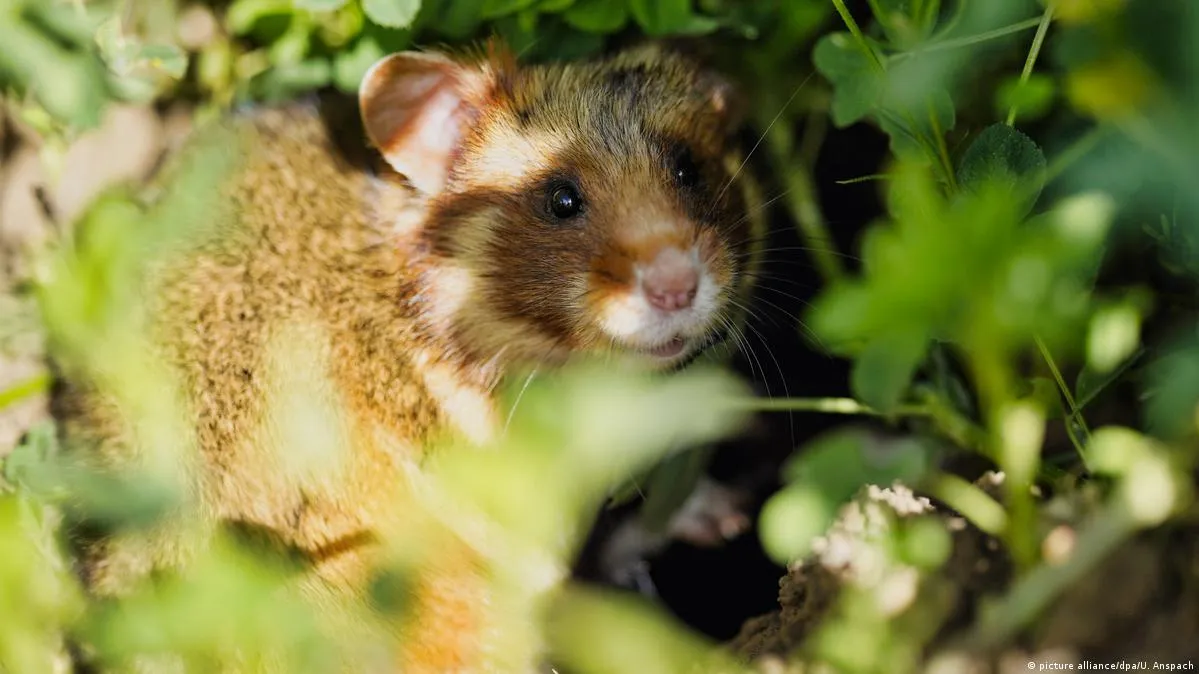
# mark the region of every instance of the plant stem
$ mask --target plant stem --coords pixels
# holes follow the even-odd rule
[[[897,54],[891,57],[892,62],[901,61],[919,54],[953,49],[970,46],[1030,29],[1039,25],[1041,18],[1033,18],[975,35],[947,40],[917,49]]]
[[[1072,415],[1078,411],[1073,396],[1070,391],[1046,344],[1040,336],[1035,336],[1034,340],[1037,347],[1050,370],[1062,394],[1070,409]]]
[[[939,122],[934,104],[930,101],[928,105],[929,111],[930,122],[935,138],[938,156],[944,167],[948,184],[955,193],[958,187],[955,173],[945,140],[944,135]]]
[[[1053,358],[1046,344],[1038,335],[1034,339],[1037,347],[1049,368],[1060,391],[1069,408],[1069,416],[1066,421],[1068,434],[1085,466],[1087,464],[1086,457],[1083,445],[1090,440],[1090,431],[1073,396]],[[1081,443],[1075,436],[1071,423],[1077,423],[1084,435],[1084,439]]]
[[[931,139],[925,134],[915,132],[919,128],[913,115],[907,110],[892,111],[885,108],[879,108],[878,115],[886,117],[926,153],[930,161],[938,171],[943,173],[943,182],[952,189],[956,189],[956,178],[952,169],[952,165],[939,130],[939,125],[933,118],[932,125],[937,138]]]
[[[888,416],[929,416],[933,413],[926,405],[901,405],[888,415],[850,398],[804,398],[738,399],[737,405],[757,411],[784,411],[824,413],[881,417]]]
[[[870,45],[865,36],[859,27],[846,6],[844,0],[832,0],[837,11],[848,29],[858,43],[860,48],[867,54],[871,62],[877,71],[881,73],[885,70],[884,66],[877,54]]]
[[[994,499],[980,488],[955,475],[943,473],[933,478],[925,488],[928,494],[941,501],[975,525],[979,530],[996,537],[1002,536],[1007,526],[1007,516],[1002,506]]]
[[[882,418],[920,417],[932,421],[938,433],[959,446],[980,452],[985,442],[983,430],[969,420],[962,417],[939,397],[930,394],[917,403],[901,405],[888,412],[877,410],[851,398],[761,398],[735,399],[732,404],[738,408],[759,412],[784,411],[868,416]]]
[[[1024,85],[1029,80],[1042,47],[1055,10],[1056,0],[1050,0],[1042,16],[1020,78],[1020,84]],[[1007,126],[1013,126],[1018,110],[1018,105],[1013,103],[1006,120]]]
[[[1014,413],[1013,403],[1015,399],[1007,351],[1001,344],[997,344],[986,332],[974,335],[964,351],[970,355],[986,432],[986,455],[993,459],[1005,473],[1004,488],[1009,521],[1003,537],[1016,568],[1022,572],[1035,564],[1038,556],[1037,544],[1036,509],[1030,487],[1036,474],[1036,459],[1028,456],[1027,438],[1021,436],[1022,428],[1013,428],[1009,415]]]
[[[930,391],[920,399],[929,411],[929,415],[934,422],[939,432],[958,446],[980,453],[985,454],[987,440],[985,431],[968,418],[962,416],[954,406],[942,397]]]

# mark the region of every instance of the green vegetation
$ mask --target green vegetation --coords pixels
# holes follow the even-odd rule
[[[879,574],[850,585],[795,658],[852,673],[919,671],[938,657],[1008,648],[1090,571],[1142,532],[1177,532],[1194,521],[1194,463],[1199,454],[1199,349],[1193,293],[1199,266],[1199,88],[1199,15],[1188,0],[872,0],[854,9],[842,0],[245,0],[184,5],[183,0],[0,0],[0,79],[9,111],[44,139],[43,158],[52,169],[69,140],[97,124],[115,101],[187,101],[203,119],[241,102],[285,99],[328,86],[349,92],[377,57],[415,44],[462,43],[496,32],[529,60],[578,58],[638,35],[697,38],[745,85],[760,145],[754,158],[778,183],[773,205],[788,212],[825,282],[802,321],[816,348],[852,360],[851,399],[752,399],[726,375],[702,369],[662,382],[614,377],[586,369],[512,391],[521,401],[498,460],[450,452],[430,475],[432,492],[464,513],[487,512],[499,528],[509,609],[517,625],[549,607],[554,658],[576,672],[741,671],[739,664],[648,607],[574,589],[541,598],[525,570],[554,567],[574,553],[580,531],[562,537],[627,476],[645,471],[679,445],[722,437],[753,408],[844,414],[847,425],[798,449],[760,520],[764,546],[782,563],[803,558],[862,486],[900,482],[936,498],[999,541],[1014,570],[1010,584],[980,604],[947,651],[925,651],[951,615],[937,591],[952,546],[944,517],[895,518],[878,533]],[[194,575],[137,594],[121,612],[85,599],[62,556],[62,512],[125,528],[155,526],[180,500],[171,472],[180,439],[166,377],[140,355],[137,309],[126,282],[145,251],[193,228],[224,157],[217,152],[182,174],[174,195],[147,211],[122,189],[101,198],[84,218],[88,237],[65,240],[39,263],[35,291],[49,346],[59,361],[110,382],[142,420],[141,442],[162,451],[162,470],[115,486],[62,459],[52,425],[37,426],[4,462],[0,491],[0,672],[52,672],[65,636],[86,643],[103,662],[123,663],[147,654],[182,653],[192,671],[283,656],[298,671],[319,671],[337,649],[365,653],[366,635],[337,640],[312,612],[277,591],[285,574],[277,563],[230,542],[211,551]],[[836,251],[816,195],[813,164],[828,127],[872,123],[890,138],[890,157],[874,174],[839,178],[874,181],[887,211],[853,250]],[[997,493],[944,471],[942,457],[979,454],[1005,475]],[[1047,553],[1048,532],[1063,499],[1076,507],[1073,546],[1064,561]],[[881,599],[887,582],[912,572],[921,589],[898,611]],[[890,424],[901,437],[884,448],[849,422],[859,415]],[[41,375],[0,392],[0,410],[46,389]],[[1043,452],[1053,430],[1062,428],[1073,452],[1065,458]],[[1117,273],[1133,254],[1139,271]]]

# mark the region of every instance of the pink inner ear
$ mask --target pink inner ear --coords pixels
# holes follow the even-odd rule
[[[389,164],[419,190],[428,194],[438,193],[444,186],[453,156],[463,136],[463,128],[469,117],[464,95],[465,74],[462,67],[438,55],[410,52],[388,56],[371,68],[364,79],[359,96],[362,117],[367,134]]]

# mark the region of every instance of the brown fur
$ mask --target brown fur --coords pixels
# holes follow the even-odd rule
[[[413,516],[404,473],[446,434],[486,442],[497,418],[491,392],[507,368],[558,365],[580,352],[605,352],[611,345],[593,321],[594,305],[612,294],[629,292],[632,264],[646,261],[665,244],[697,242],[722,288],[722,315],[727,319],[749,284],[747,271],[761,223],[747,208],[743,181],[724,191],[739,163],[726,145],[732,124],[710,79],[689,62],[646,47],[598,63],[523,68],[501,50],[475,59],[490,84],[453,162],[446,190],[425,200],[379,162],[375,176],[341,155],[315,108],[301,105],[256,111],[222,123],[244,141],[241,164],[226,184],[230,213],[203,242],[147,266],[147,305],[156,352],[177,373],[196,453],[190,460],[198,510],[206,523],[233,523],[269,533],[282,544],[304,552],[313,569],[303,582],[314,595],[362,594],[379,554],[372,537]],[[398,657],[406,672],[487,671],[477,638],[484,620],[480,559],[463,540],[449,539],[416,581],[414,615]],[[90,543],[82,552],[87,586],[99,595],[122,595],[151,570],[182,566],[195,552],[169,527],[147,534],[118,535]],[[141,460],[120,407],[88,382],[74,381],[55,401],[69,441],[91,445],[95,463],[122,472]],[[309,387],[332,414],[346,451],[336,469],[306,476],[279,468],[289,432],[273,402],[297,387]],[[572,225],[554,222],[544,209],[546,180],[566,176],[580,184],[588,204],[585,219]],[[682,191],[669,181],[667,162],[679,144],[688,146],[702,172],[702,186]],[[514,185],[512,169],[527,170]]]

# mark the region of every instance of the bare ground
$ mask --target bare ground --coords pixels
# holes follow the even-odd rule
[[[1035,665],[1097,663],[1145,663],[1150,671],[1155,663],[1177,665],[1199,661],[1199,531],[1193,526],[1147,532],[1124,545],[1052,602],[1048,610],[1024,633],[995,652],[961,651],[953,644],[973,623],[979,603],[1008,590],[1012,567],[998,542],[956,516],[917,497],[904,487],[870,488],[846,508],[811,556],[793,565],[780,581],[779,610],[747,621],[729,647],[741,656],[761,662],[763,671],[788,674],[826,670],[806,665],[805,641],[820,627],[848,583],[854,582],[875,554],[871,551],[888,516],[906,517],[930,513],[945,520],[953,539],[952,552],[941,570],[926,583],[951,588],[949,617],[928,649],[924,671],[936,674],[1013,674],[1037,669]],[[1069,537],[1088,514],[1085,509],[1050,507],[1046,511],[1074,510],[1051,524],[1060,539]],[[990,474],[982,486],[990,490],[997,484]]]

